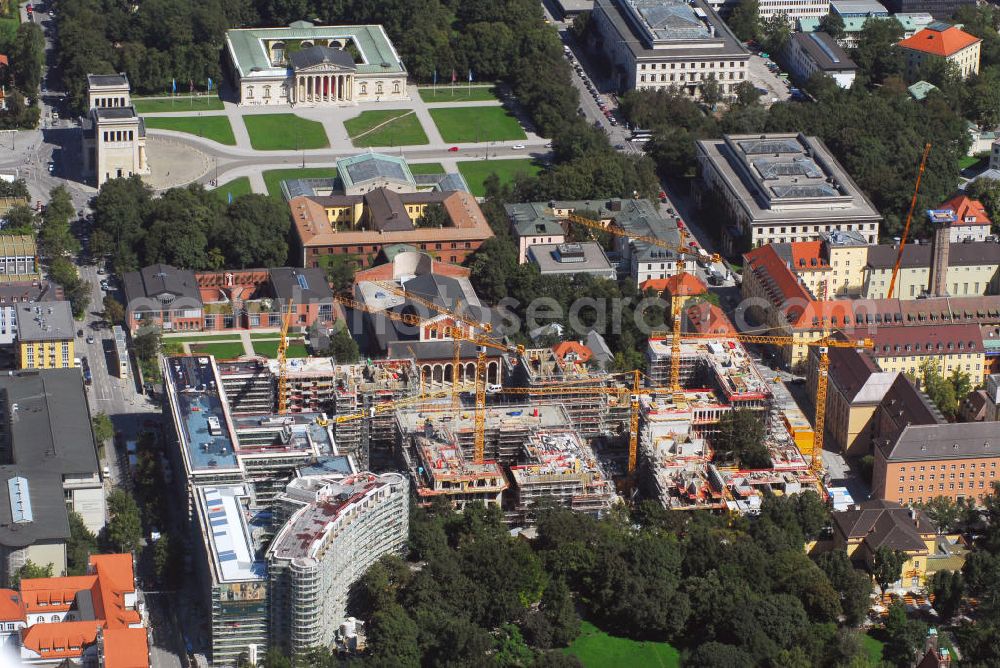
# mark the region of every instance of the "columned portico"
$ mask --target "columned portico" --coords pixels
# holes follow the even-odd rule
[[[294,77],[294,82],[292,87],[294,104],[347,103],[354,102],[354,75],[339,73],[321,74],[303,73],[295,72]]]

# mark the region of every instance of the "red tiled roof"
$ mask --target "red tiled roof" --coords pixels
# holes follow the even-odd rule
[[[567,355],[571,353],[575,353],[577,357],[577,361],[585,363],[591,359],[592,355],[592,351],[586,346],[575,341],[563,341],[552,347],[553,354],[560,360],[564,360]]]
[[[149,650],[146,628],[127,628],[125,629],[107,629],[104,633],[104,648],[105,668],[149,668]]]
[[[707,292],[707,288],[702,281],[692,274],[683,272],[664,279],[664,293],[669,296],[681,296],[685,297],[701,295]]]
[[[9,65],[8,57],[4,54],[0,54],[0,66],[5,66]]]
[[[771,245],[764,245],[745,254],[745,267],[747,271],[753,271],[764,283],[769,285],[778,303],[789,300],[796,300],[802,302],[811,301],[811,296],[804,286],[800,284],[797,278]]]
[[[899,42],[899,46],[932,55],[944,57],[950,56],[982,40],[961,30],[953,25],[945,30],[939,31],[926,28]]]
[[[22,645],[26,648],[35,652],[45,659],[57,659],[81,656],[83,647],[96,641],[97,633],[101,623],[97,620],[84,621],[49,623],[37,623],[24,630],[22,636]]]
[[[984,207],[980,201],[972,199],[964,195],[957,195],[940,206],[941,209],[949,209],[955,212],[959,225],[983,225],[989,227],[992,223],[987,214]]]
[[[704,302],[690,306],[687,310],[688,319],[694,332],[712,334],[737,334],[736,329],[723,311],[718,307],[708,302]]]
[[[789,245],[791,249],[793,270],[822,267],[827,267],[828,265],[825,259],[822,255],[822,241],[805,241],[803,242],[794,242]]]
[[[24,612],[21,600],[20,594],[16,591],[9,589],[0,589],[0,621],[15,621],[24,619]]]

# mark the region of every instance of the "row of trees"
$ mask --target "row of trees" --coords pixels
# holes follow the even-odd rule
[[[956,368],[947,377],[941,373],[937,358],[931,358],[921,363],[921,386],[923,390],[946,418],[954,422],[957,418],[963,401],[973,388],[972,382],[969,374]]]
[[[108,181],[90,203],[94,211],[94,227],[91,237],[91,249],[94,256],[109,256],[116,272],[130,271],[155,263],[165,263],[192,270],[278,266],[286,264],[288,253],[287,237],[291,222],[287,207],[281,202],[266,196],[253,194],[243,195],[227,205],[215,194],[198,184],[168,190],[156,199],[138,176]]]
[[[4,40],[5,34],[0,30],[0,52],[8,55],[9,67],[0,70],[0,83],[7,88],[7,110],[0,112],[0,129],[32,128],[37,125],[40,113],[37,107],[30,102],[38,95],[44,61],[44,36],[40,27],[32,22],[19,25],[11,40]],[[17,12],[17,4],[11,2],[10,6]]]
[[[568,645],[580,633],[580,612],[604,630],[639,640],[667,641],[682,649],[686,665],[727,668],[762,665],[867,666],[857,632],[853,630],[867,612],[871,586],[870,575],[855,568],[843,552],[830,552],[813,561],[803,551],[804,542],[822,535],[830,514],[815,493],[767,500],[758,519],[732,521],[706,514],[671,513],[650,502],[641,503],[630,516],[620,509],[602,520],[555,507],[541,512],[537,539],[530,543],[508,534],[499,509],[473,505],[456,514],[444,503],[412,513],[409,564],[391,556],[370,569],[361,582],[359,612],[369,619],[369,640],[373,650],[363,664],[403,666],[436,665],[574,665],[552,657],[552,649]]]

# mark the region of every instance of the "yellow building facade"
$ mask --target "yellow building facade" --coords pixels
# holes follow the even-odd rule
[[[59,340],[45,341],[18,342],[17,353],[18,369],[40,369],[69,368],[74,366],[74,342],[72,338]]]

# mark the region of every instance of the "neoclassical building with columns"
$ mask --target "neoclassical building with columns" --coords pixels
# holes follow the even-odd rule
[[[271,105],[315,106],[320,105],[349,105],[363,102],[408,99],[406,69],[381,25],[343,26],[317,26],[305,21],[296,21],[286,28],[236,29],[227,32],[226,41],[227,64],[230,78],[239,95],[239,104],[248,106]]]

